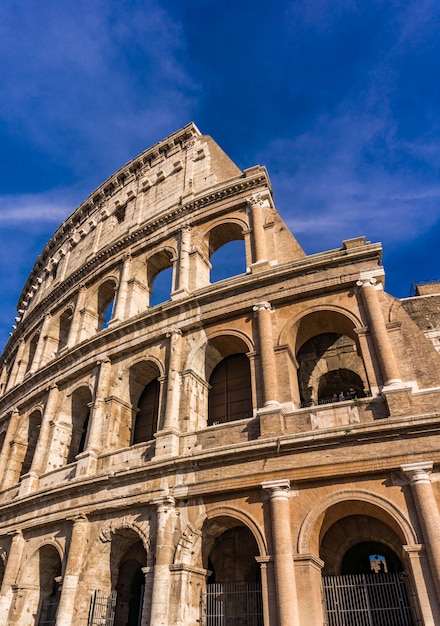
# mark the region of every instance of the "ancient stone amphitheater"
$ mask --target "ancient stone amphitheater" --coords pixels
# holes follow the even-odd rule
[[[58,229],[35,263],[18,303],[18,323],[2,355],[0,398],[0,624],[12,626],[251,626],[440,625],[440,424],[439,285],[419,286],[413,297],[399,300],[385,293],[381,245],[359,237],[342,242],[338,249],[307,256],[276,211],[267,171],[258,165],[242,172],[210,137],[189,124],[132,160],[101,185]]]

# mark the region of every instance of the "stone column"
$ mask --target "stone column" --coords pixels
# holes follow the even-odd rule
[[[270,618],[270,607],[271,603],[268,582],[268,576],[267,565],[270,560],[270,556],[266,556],[262,557],[256,557],[256,561],[260,564],[261,581],[262,589],[263,620],[264,626],[270,626],[271,621]]]
[[[187,296],[189,292],[190,260],[189,262],[191,239],[191,227],[185,227],[181,230],[179,264],[178,271],[178,285],[176,286],[176,290],[172,295],[172,299]]]
[[[20,339],[19,342],[18,347],[13,366],[12,367],[10,376],[6,386],[7,390],[15,386],[18,380],[18,376],[21,364],[26,346],[24,339]]]
[[[174,500],[170,495],[154,500],[157,507],[155,559],[150,622],[151,626],[168,626],[169,622],[168,617],[170,598],[171,567],[173,558],[174,550],[173,536],[175,523],[175,504]]]
[[[401,469],[408,478],[422,531],[426,548],[429,563],[433,578],[438,600],[440,603],[440,514],[429,474],[432,470],[433,465],[432,461],[401,465]]]
[[[81,514],[73,519],[73,524],[69,546],[66,567],[63,579],[60,600],[57,615],[56,626],[70,626],[75,623],[73,621],[74,614],[75,598],[78,586],[79,578],[82,568],[89,530],[89,522],[85,515]]]
[[[267,251],[264,228],[264,209],[268,204],[267,200],[263,200],[260,194],[252,197],[247,201],[250,208],[252,225],[252,230],[254,254],[253,265],[256,264],[267,263]]]
[[[21,531],[17,531],[13,535],[10,549],[7,560],[0,593],[0,624],[8,624],[8,615],[13,594],[13,587],[16,583],[21,561],[21,559],[25,542]]]
[[[105,408],[105,400],[108,394],[111,371],[111,362],[109,358],[105,358],[97,362],[100,366],[96,388],[95,400],[92,404],[86,448],[84,452],[78,456],[76,476],[95,473],[97,462],[97,458],[102,449],[102,442],[101,440],[104,426]]]
[[[0,456],[0,485],[2,489],[7,488],[6,474],[5,470],[7,466],[12,450],[11,446],[17,429],[19,416],[18,409],[14,408],[11,413],[9,423],[3,444]]]
[[[279,622],[279,626],[298,626],[299,622],[296,593],[295,574],[293,558],[293,549],[290,520],[289,500],[290,480],[282,479],[262,483],[262,487],[269,492],[270,500],[274,564]]]
[[[80,329],[81,321],[83,316],[81,312],[82,312],[84,308],[87,291],[86,287],[84,285],[80,285],[74,311],[71,325],[67,342],[67,347],[70,348],[75,345],[76,342],[79,341]]]
[[[165,412],[163,429],[156,434],[156,456],[171,455],[177,455],[179,451],[179,411],[180,389],[181,384],[180,375],[182,348],[182,332],[177,328],[173,328],[167,335],[169,340],[168,349],[168,365]]]
[[[368,319],[372,337],[379,363],[380,368],[385,386],[402,383],[391,344],[375,286],[376,282],[376,278],[370,278],[357,281],[356,283],[360,290]]]
[[[25,495],[37,487],[39,478],[44,470],[43,465],[49,448],[50,430],[55,414],[58,402],[59,392],[58,388],[56,384],[52,384],[49,389],[48,397],[44,413],[42,420],[41,427],[32,462],[31,468],[27,480],[23,481],[20,490],[20,495]]]
[[[255,305],[252,310],[257,313],[258,325],[258,333],[260,352],[260,366],[263,385],[263,406],[278,405],[278,397],[276,367],[275,352],[274,352],[271,313],[271,306],[269,302],[262,302]]]
[[[52,316],[48,313],[44,318],[37,345],[34,357],[34,366],[32,367],[33,371],[36,371],[46,363],[48,359],[48,355],[46,353],[46,345],[50,327],[52,322]]]
[[[424,626],[437,626],[440,622],[440,606],[435,601],[435,597],[436,593],[433,585],[429,586],[429,572],[427,577],[426,570],[430,568],[426,560],[426,551],[422,543],[414,545],[402,545],[403,549],[407,555],[407,561],[412,579],[409,587],[408,592],[413,591],[413,596],[422,617],[422,622]]]
[[[128,282],[130,277],[131,267],[131,257],[128,253],[124,258],[119,282],[119,286],[117,296],[114,314],[110,323],[108,324],[123,320],[125,317],[127,303],[128,287]]]

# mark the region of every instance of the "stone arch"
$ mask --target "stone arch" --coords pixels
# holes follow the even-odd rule
[[[19,600],[14,606],[9,619],[14,622],[27,624],[25,615],[35,615],[35,623],[44,622],[49,605],[59,602],[62,570],[62,558],[63,554],[60,546],[55,540],[45,540],[31,552],[28,559],[24,560],[18,576],[18,587],[23,591],[19,596]]]
[[[31,372],[34,360],[36,356],[37,348],[40,335],[40,330],[36,330],[30,337],[28,341],[26,362],[25,373]]]
[[[159,360],[155,356],[133,362],[128,370],[129,401],[131,408],[131,426],[129,434],[129,440],[125,442],[125,445],[131,445],[152,440],[156,431],[159,430],[162,412],[161,391],[161,381],[164,369]]]
[[[18,426],[15,442],[19,446],[18,451],[20,458],[21,456],[20,476],[27,474],[30,470],[38,439],[42,421],[42,409],[33,407],[26,415],[24,415],[21,419]]]
[[[174,262],[176,258],[176,250],[170,246],[166,246],[156,251],[146,257],[147,288],[149,296],[149,305],[153,306],[166,301],[170,299],[173,290],[175,285],[174,268]],[[170,275],[166,283],[159,285],[160,293],[156,293],[156,298],[153,299],[154,287],[160,274],[164,276],[167,271]]]
[[[112,541],[112,536],[116,534],[119,530],[128,529],[133,530],[140,538],[147,553],[150,551],[151,545],[150,527],[148,522],[145,521],[141,522],[128,517],[124,517],[120,519],[113,519],[106,522],[101,526],[99,533],[99,539],[101,543],[107,543]]]
[[[249,228],[244,220],[232,217],[227,219],[218,219],[209,224],[209,230],[205,231],[205,235],[207,243],[210,268],[210,282],[214,282],[245,273],[249,264],[247,260],[249,256],[250,252],[246,250],[246,241],[244,233]],[[218,256],[220,256],[223,270],[220,274],[218,270],[219,261]],[[242,245],[237,243],[242,241]]]
[[[205,378],[208,380],[214,368],[222,359],[235,353],[242,353],[247,354],[254,349],[252,340],[243,332],[232,329],[218,329],[209,334],[206,341],[203,346],[205,354]]]
[[[353,397],[362,397],[369,394],[369,382],[356,328],[360,328],[360,320],[350,312],[340,307],[320,305],[322,306],[310,308],[285,325],[280,334],[279,345],[287,346],[295,357],[299,390],[301,402],[305,404],[331,401],[332,397],[336,397],[342,392],[346,397],[350,392]]]
[[[324,526],[325,517],[328,511],[332,509],[336,520],[344,517],[342,508],[338,511],[335,507],[349,502],[359,503],[351,510],[356,511],[370,512],[370,516],[375,516],[391,527],[401,539],[403,544],[412,545],[418,543],[418,539],[415,530],[397,506],[382,496],[364,490],[350,489],[329,496],[314,507],[308,512],[301,525],[298,537],[297,550],[299,554],[307,554],[312,553],[319,554],[319,541],[331,524],[331,519],[327,518],[326,526]]]
[[[69,335],[73,317],[74,311],[73,305],[70,304],[62,310],[58,316],[58,343],[57,350],[58,352],[67,346]]]
[[[363,328],[362,320],[351,311],[345,308],[330,304],[317,304],[309,307],[303,310],[285,323],[279,334],[277,345],[281,346],[288,345],[295,353],[310,336],[304,339],[298,338],[299,327],[305,318],[312,314],[319,313],[331,313],[339,315],[342,318],[346,318],[349,322],[351,326],[350,333],[351,338],[355,339],[357,336],[353,329]],[[300,345],[297,344],[299,340]]]
[[[238,524],[246,527],[252,534],[257,544],[260,556],[267,556],[267,544],[264,535],[255,519],[250,514],[232,506],[216,506],[207,510],[204,514],[200,516],[194,527],[200,529],[200,535],[195,535],[195,542],[199,537],[203,537],[205,527],[217,520],[229,520],[231,526],[238,522]],[[217,530],[214,531],[214,535],[222,532],[221,528],[226,529],[223,522],[218,525]]]

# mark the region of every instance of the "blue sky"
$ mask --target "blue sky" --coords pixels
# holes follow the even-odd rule
[[[189,0],[3,0],[0,4],[0,162],[0,349],[7,341],[21,289],[40,251],[62,221],[106,178],[140,152],[191,121],[217,141],[241,169],[260,163],[269,169],[276,207],[308,254],[340,247],[342,240],[364,234],[371,241],[383,242],[387,291],[401,298],[408,295],[413,282],[440,278],[440,0],[243,0],[239,1]]]

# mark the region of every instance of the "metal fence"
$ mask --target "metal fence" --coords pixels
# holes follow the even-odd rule
[[[329,576],[323,576],[323,585],[328,624],[330,626],[413,626],[410,608],[403,574],[387,573],[385,574]]]
[[[202,609],[201,622],[203,626],[263,626],[263,615],[262,604],[261,583],[252,582],[248,583],[245,582],[241,583],[225,583],[207,584],[206,591],[202,595]]]
[[[92,595],[89,613],[88,626],[113,626],[114,622],[117,591],[102,591],[96,590]]]
[[[56,622],[56,618],[59,601],[59,596],[57,595],[55,596],[50,596],[44,599],[41,604],[37,625],[40,626],[55,626]]]

